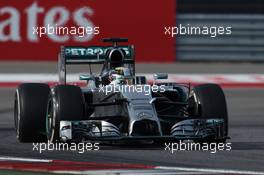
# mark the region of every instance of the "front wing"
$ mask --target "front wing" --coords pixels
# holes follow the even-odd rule
[[[72,121],[60,121],[60,137],[61,141],[123,141],[127,141],[140,140],[144,141],[149,140],[168,141],[189,140],[201,140],[212,139],[216,141],[219,140],[223,140],[227,138],[226,133],[226,128],[225,123],[223,119],[187,119],[179,122],[172,126],[170,130],[170,135],[140,136],[132,136],[125,133],[121,133],[118,128],[114,125],[108,122],[100,120],[94,120]]]

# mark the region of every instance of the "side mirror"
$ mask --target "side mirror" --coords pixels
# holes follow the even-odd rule
[[[80,75],[79,78],[79,80],[85,80],[90,81],[88,80],[93,80],[96,78],[92,75]]]
[[[153,76],[154,80],[161,79],[168,79],[168,74],[166,73],[155,73]]]
[[[79,80],[86,80],[87,82],[87,86],[89,86],[91,88],[96,88],[96,80],[95,76],[90,74],[90,75],[85,74],[87,75],[84,74],[79,76]]]

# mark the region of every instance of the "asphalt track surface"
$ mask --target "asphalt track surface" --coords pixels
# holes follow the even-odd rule
[[[120,146],[102,146],[99,151],[87,151],[82,154],[72,151],[48,151],[41,153],[32,150],[33,148],[32,144],[19,143],[16,139],[13,127],[13,100],[15,89],[0,88],[0,156],[8,156],[34,158],[53,159],[79,161],[99,162],[106,163],[126,163],[164,166],[206,168],[233,169],[240,170],[264,171],[264,89],[249,89],[245,88],[235,89],[224,89],[228,104],[229,120],[229,134],[231,138],[232,147],[232,151],[217,151],[215,154],[208,151],[178,151],[173,154],[164,150],[165,146],[140,145]],[[204,64],[200,63],[196,64],[185,63],[181,65],[139,65],[137,70],[141,73],[159,71],[157,72],[182,73],[264,73],[263,65],[239,64],[241,65],[231,64]],[[22,65],[18,63],[4,63],[0,65],[1,73],[21,72],[56,72],[56,64],[47,63]]]

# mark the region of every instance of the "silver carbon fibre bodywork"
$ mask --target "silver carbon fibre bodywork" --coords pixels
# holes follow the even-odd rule
[[[208,137],[215,138],[213,137],[218,138],[224,137],[225,133],[224,134],[225,129],[224,120],[222,119],[187,119],[189,120],[184,120],[173,125],[171,129],[171,135],[175,137],[194,137],[192,136],[203,138],[210,138]]]
[[[108,122],[104,121],[103,121],[83,120],[85,121],[60,121],[60,137],[63,141],[72,140],[77,140],[79,141],[84,139],[85,138],[89,138],[108,137],[120,137],[122,136],[118,128],[114,125]]]
[[[66,141],[73,140],[77,141],[90,140],[100,140],[104,141],[115,140],[149,140],[147,139],[156,140],[202,139],[210,138],[219,139],[225,139],[225,124],[223,119],[192,119],[190,116],[174,124],[170,129],[170,134],[165,134],[162,132],[161,123],[155,108],[152,95],[144,91],[142,92],[133,92],[121,91],[117,93],[117,98],[126,99],[122,108],[126,108],[125,112],[118,111],[119,109],[115,104],[108,106],[108,109],[117,110],[113,115],[121,114],[126,116],[128,120],[128,132],[124,133],[115,125],[103,119],[101,120],[92,120],[95,118],[100,117],[99,118],[109,114],[105,106],[98,106],[100,113],[95,112],[91,115],[90,120],[74,121],[60,121],[60,136],[61,140]],[[153,126],[152,131],[149,135],[142,135],[136,133],[139,127],[145,127],[145,125],[139,125],[137,128],[136,124],[143,123],[149,123]],[[87,92],[92,91],[93,93],[98,92],[98,89],[92,89],[88,87],[83,89],[83,92]],[[107,99],[115,93],[113,92],[100,98]],[[112,103],[111,99],[109,102]]]
[[[208,138],[221,139],[225,139],[224,133],[223,133],[225,125],[223,120],[217,119],[206,119],[202,120],[194,119],[189,119],[175,124],[171,129],[171,135],[137,136],[133,136],[125,134],[122,134],[116,126],[108,122],[104,121],[94,121],[90,120],[80,121],[60,121],[60,137],[62,141],[83,141],[87,140],[94,141],[92,140],[105,141],[131,140],[181,140],[179,139],[185,140],[204,139]]]
[[[129,121],[129,135],[132,135],[133,129],[135,122],[143,120],[150,120],[156,123],[158,127],[158,135],[162,135],[161,127],[160,124],[156,111],[155,107],[153,103],[151,103],[152,98],[151,94],[146,94],[146,92],[122,92],[122,95],[128,100],[127,111],[128,109]]]

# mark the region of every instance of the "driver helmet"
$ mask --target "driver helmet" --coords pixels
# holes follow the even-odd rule
[[[131,72],[128,68],[124,67],[117,67],[110,75],[110,81],[111,83],[109,84],[114,84],[118,85],[117,84],[121,85],[125,84],[126,85],[131,85],[133,81],[133,78]]]

